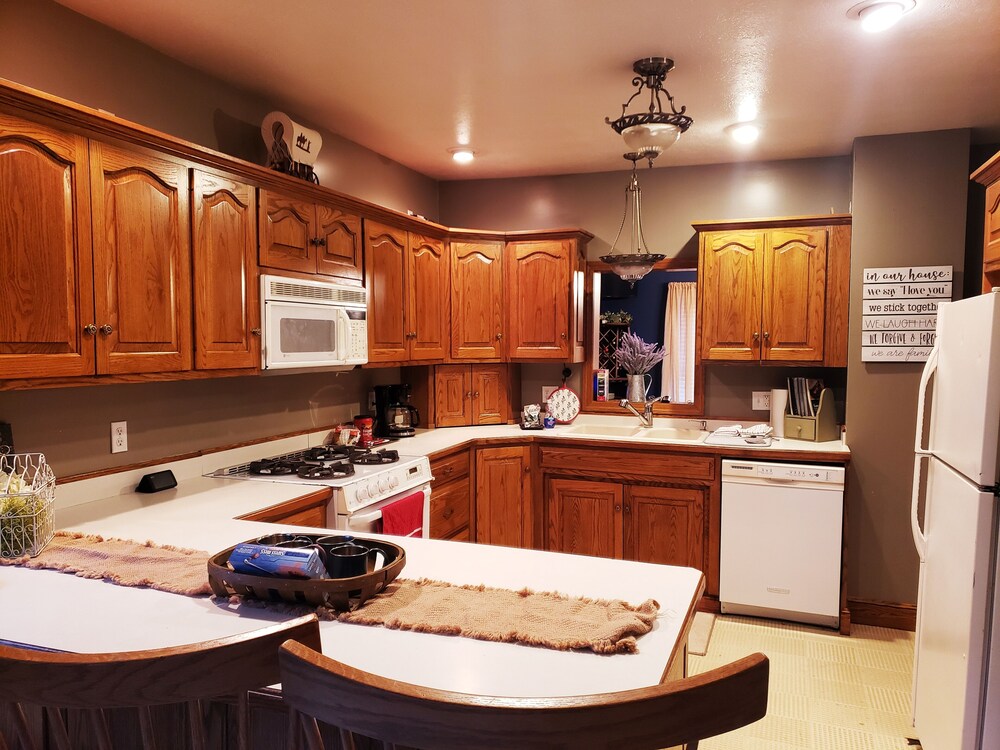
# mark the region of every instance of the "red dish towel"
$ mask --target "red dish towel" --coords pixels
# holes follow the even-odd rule
[[[394,535],[418,537],[422,535],[424,503],[425,496],[421,490],[382,507],[382,533],[389,535]]]

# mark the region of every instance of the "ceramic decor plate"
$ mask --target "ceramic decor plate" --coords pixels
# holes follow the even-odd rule
[[[547,400],[550,414],[554,417],[557,423],[564,424],[571,423],[580,412],[581,405],[578,395],[572,390],[564,386],[553,391],[549,396]]]

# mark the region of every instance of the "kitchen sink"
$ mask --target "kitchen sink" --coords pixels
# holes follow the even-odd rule
[[[614,425],[595,425],[579,425],[568,428],[565,432],[569,434],[582,435],[586,435],[598,437],[631,437],[635,435],[640,428],[632,425],[628,426]]]
[[[657,440],[676,440],[698,442],[704,439],[709,433],[698,429],[664,427],[662,428],[641,428],[633,435],[636,437]]]

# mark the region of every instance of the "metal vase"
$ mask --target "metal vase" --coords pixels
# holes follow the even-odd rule
[[[627,400],[631,402],[646,402],[648,389],[652,379],[651,375],[647,374],[628,374]],[[648,382],[644,379],[649,378]]]

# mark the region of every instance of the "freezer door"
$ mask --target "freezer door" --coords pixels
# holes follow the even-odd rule
[[[928,463],[925,521],[926,548],[920,574],[913,699],[914,727],[924,750],[977,750],[988,630],[990,624],[994,582],[996,518],[994,495],[981,490],[937,459],[931,458]]]
[[[998,454],[1000,450],[1000,293],[990,293],[976,297],[940,305],[938,313],[936,346],[938,350],[937,370],[934,376],[931,419],[927,449],[979,486],[994,486],[998,479]]]

